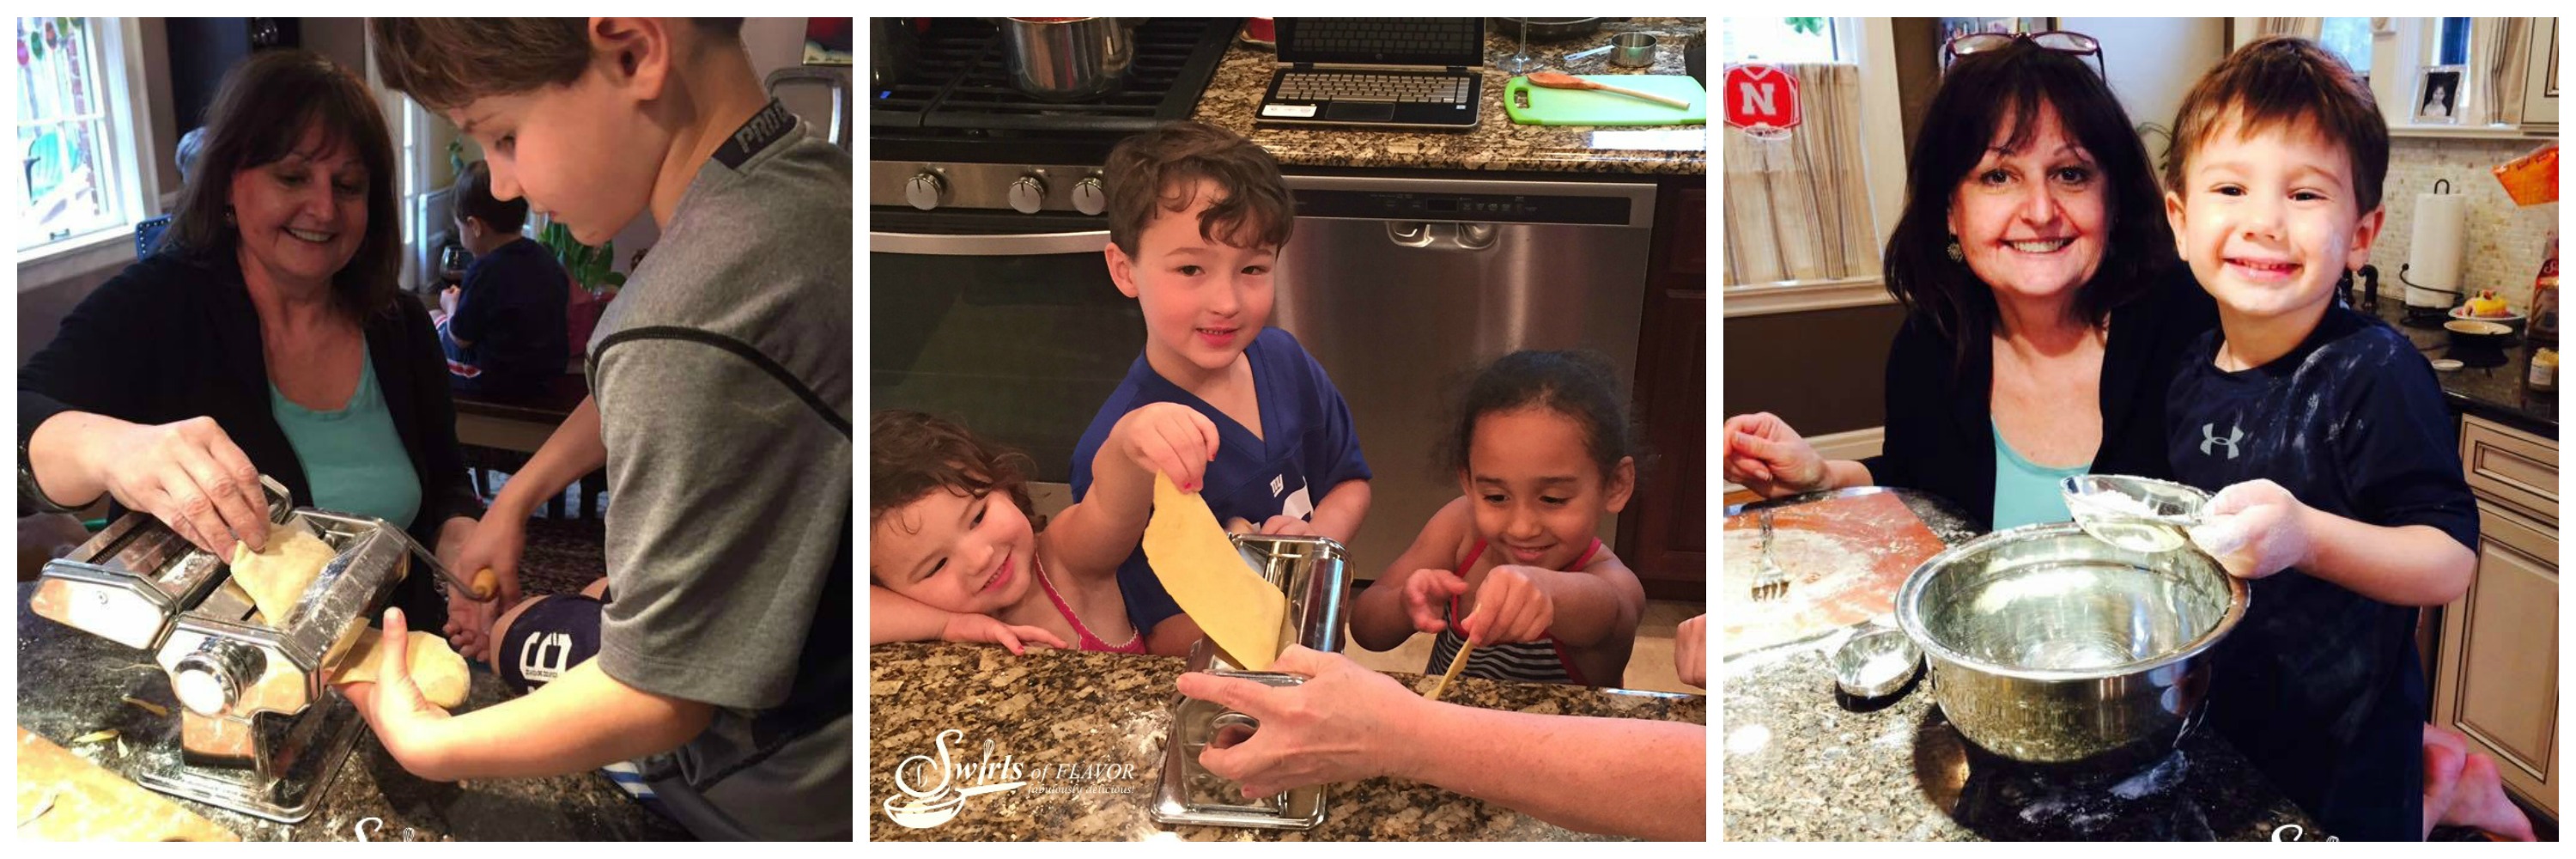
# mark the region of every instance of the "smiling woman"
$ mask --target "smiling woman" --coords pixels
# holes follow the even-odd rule
[[[259,54],[232,72],[207,116],[207,141],[162,246],[91,293],[20,372],[21,492],[52,506],[79,507],[109,495],[113,512],[146,511],[208,551],[229,557],[237,540],[264,549],[268,533],[258,476],[276,477],[299,503],[383,518],[447,556],[481,511],[464,478],[442,360],[424,307],[400,299],[395,280],[399,253],[390,134],[372,96],[354,73],[315,53],[283,51]],[[432,578],[413,576],[397,588],[394,603],[433,629],[446,612]]]
[[[2163,389],[2184,346],[2215,323],[2210,303],[2177,264],[2152,168],[2125,112],[2086,56],[2066,46],[2097,43],[2082,36],[2045,44],[2024,38],[1957,56],[1928,110],[1909,163],[1906,203],[1883,259],[1890,292],[1909,312],[1888,359],[1885,443],[1882,455],[1863,461],[1825,461],[1790,426],[1766,414],[1744,415],[1728,420],[1727,478],[1767,496],[1872,484],[1916,488],[1954,501],[1995,528],[2068,518],[2054,487],[2056,476],[2087,471],[2157,476],[2169,473],[2162,447]]]

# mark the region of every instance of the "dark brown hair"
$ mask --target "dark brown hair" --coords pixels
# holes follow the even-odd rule
[[[1617,372],[1607,357],[1590,350],[1552,351],[1522,350],[1502,356],[1477,373],[1460,399],[1452,435],[1440,453],[1450,470],[1446,477],[1468,469],[1470,450],[1478,422],[1487,415],[1513,412],[1528,408],[1543,408],[1567,417],[1582,429],[1587,455],[1599,469],[1605,485],[1616,479],[1618,462],[1624,458],[1646,459],[1622,394]]]
[[[453,203],[457,220],[472,217],[482,220],[487,227],[496,231],[515,232],[523,226],[529,208],[524,196],[508,201],[497,200],[491,192],[489,167],[485,161],[477,160],[467,165],[464,171],[458,175],[453,185]]]
[[[593,58],[587,18],[373,18],[370,22],[382,78],[389,89],[404,92],[431,110],[450,110],[489,96],[517,94],[572,83]],[[692,18],[698,30],[738,44],[744,18]]]
[[[1293,233],[1294,206],[1274,157],[1242,136],[1195,121],[1179,121],[1122,140],[1113,150],[1104,169],[1111,239],[1131,258],[1139,255],[1138,239],[1160,210],[1177,213],[1192,206],[1197,179],[1213,182],[1224,197],[1200,215],[1200,236],[1244,248],[1281,248]]]
[[[870,522],[937,491],[961,491],[977,497],[996,491],[1004,493],[1026,516],[1034,513],[1025,482],[1034,462],[1023,453],[988,443],[958,424],[917,411],[885,410],[872,413],[870,429]]]
[[[393,148],[387,124],[369,89],[354,73],[320,54],[300,49],[257,53],[229,73],[204,119],[207,134],[164,241],[168,251],[196,260],[229,264],[239,244],[239,229],[228,221],[234,177],[242,170],[266,166],[291,154],[307,132],[319,130],[324,154],[352,147],[367,172],[367,229],[353,259],[332,276],[333,302],[340,311],[359,317],[391,309],[399,293],[400,233]]]
[[[2305,38],[2269,36],[2254,40],[2226,57],[2191,89],[2177,112],[2171,147],[2164,166],[2166,186],[2180,196],[2187,193],[2181,178],[2194,151],[2232,121],[2240,139],[2278,128],[2290,133],[2311,132],[2346,151],[2360,214],[2379,208],[2390,147],[2387,127],[2371,93],[2339,58]]]
[[[1982,161],[1999,129],[2009,126],[2013,133],[2003,146],[2013,152],[2031,144],[2043,105],[2054,109],[2065,132],[2089,153],[2103,172],[2110,229],[2102,244],[2104,256],[2091,279],[2077,288],[2073,311],[2090,326],[2103,326],[2112,310],[2151,292],[2156,277],[2175,262],[2173,245],[2152,163],[2121,105],[2090,64],[2078,57],[2018,41],[2004,48],[1961,56],[1950,68],[1927,111],[1908,165],[1906,201],[1882,259],[1888,290],[1911,314],[1953,344],[1958,362],[1985,346],[1997,313],[1992,290],[1963,263],[1949,258],[1948,212],[1962,180]]]

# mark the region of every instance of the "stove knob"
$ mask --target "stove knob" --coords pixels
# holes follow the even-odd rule
[[[906,196],[909,203],[917,209],[927,211],[937,208],[940,204],[945,193],[944,184],[936,173],[925,171],[914,175],[907,185]]]
[[[1076,209],[1085,215],[1098,215],[1105,211],[1106,205],[1105,189],[1099,177],[1090,177],[1080,180],[1072,190],[1072,198]]]
[[[1024,214],[1034,214],[1040,211],[1043,207],[1046,190],[1042,181],[1037,175],[1024,175],[1013,181],[1008,190],[1008,199],[1012,208]]]
[[[262,660],[258,651],[229,641],[209,640],[199,649],[180,658],[172,673],[173,692],[180,703],[188,709],[201,715],[216,716],[229,711],[238,700],[245,682],[257,674]]]

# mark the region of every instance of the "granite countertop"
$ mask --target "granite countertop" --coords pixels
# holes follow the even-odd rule
[[[182,806],[253,841],[355,840],[359,821],[378,818],[384,829],[368,826],[371,839],[464,840],[629,840],[690,838],[685,830],[636,803],[602,774],[452,783],[431,782],[406,773],[371,736],[363,733],[319,805],[302,824],[283,824],[173,797]],[[18,588],[18,724],[130,779],[145,737],[175,744],[180,717],[165,674],[147,654],[36,616],[29,609],[32,583]],[[492,705],[502,700],[503,687],[495,674],[477,665],[465,711]],[[129,753],[121,755],[115,743],[71,744],[73,738],[108,727],[121,730]],[[159,717],[121,700],[128,696],[156,703],[172,712]]]
[[[2527,384],[2530,362],[2539,345],[2517,335],[2503,349],[2501,366],[2471,367],[2436,374],[2448,402],[2458,411],[2486,418],[2554,440],[2558,438],[2557,397],[2555,391],[2533,391]],[[2437,326],[2419,327],[2402,324],[2406,306],[2396,296],[2382,296],[2376,314],[2410,339],[2428,359],[2451,357],[2473,364],[2494,362],[2497,353],[2489,351],[2481,362],[2475,354],[2455,354],[2447,331]]]
[[[1325,824],[1304,832],[1196,826],[1159,827],[1148,814],[1157,787],[1182,658],[1035,649],[1018,658],[996,645],[903,642],[870,648],[868,795],[862,804],[876,840],[1595,840],[1603,837],[1568,831],[1505,808],[1429,785],[1383,777],[1329,786]],[[1707,724],[1706,697],[1612,691],[1567,686],[1460,679],[1443,699],[1451,703],[1535,713],[1640,718]],[[1017,764],[1029,785],[967,799],[956,818],[930,828],[914,829],[889,822],[883,810],[890,798],[901,798],[894,774],[908,757],[937,757],[941,733],[953,730],[946,742],[958,765]],[[1391,674],[1418,690],[1432,682],[1418,674]]]
[[[1942,717],[1920,675],[1891,702],[1856,702],[1839,696],[1829,659],[1857,626],[1817,638],[1725,657],[1719,669],[1725,705],[1723,828],[1729,840],[2156,840],[2269,839],[2284,824],[2302,827],[2292,840],[2322,840],[2313,820],[2270,786],[2225,740],[2204,729],[2188,735],[2176,752],[2140,773],[2043,773],[1976,750]],[[1907,490],[1872,489],[1783,498],[1773,505],[1804,503],[1853,492],[1894,491],[1944,544],[1953,546],[1977,536],[1976,526],[1945,501]]]
[[[1491,20],[1487,25],[1487,60],[1479,125],[1467,132],[1375,131],[1352,127],[1292,128],[1255,124],[1255,113],[1278,61],[1274,50],[1235,41],[1206,90],[1192,118],[1242,134],[1272,153],[1284,167],[1312,166],[1594,173],[1706,175],[1708,162],[1706,125],[1644,126],[1637,129],[1696,132],[1698,149],[1611,149],[1595,141],[1595,132],[1605,127],[1520,125],[1512,122],[1503,105],[1503,89],[1511,77],[1494,64],[1519,50],[1518,30]],[[1635,18],[1605,24],[1600,32],[1575,39],[1530,43],[1530,55],[1546,64],[1540,67],[1583,75],[1627,73],[1632,70],[1606,64],[1606,53],[1581,61],[1569,70],[1558,61],[1563,55],[1608,44],[1611,34],[1633,30],[1660,33],[1656,64],[1637,73],[1684,75],[1683,43],[1706,29],[1703,18]]]

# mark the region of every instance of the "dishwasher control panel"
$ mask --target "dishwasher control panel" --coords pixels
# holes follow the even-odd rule
[[[1631,212],[1637,202],[1626,196],[1563,194],[1497,194],[1299,189],[1293,191],[1298,217],[1353,218],[1400,220],[1626,226],[1652,212]]]

